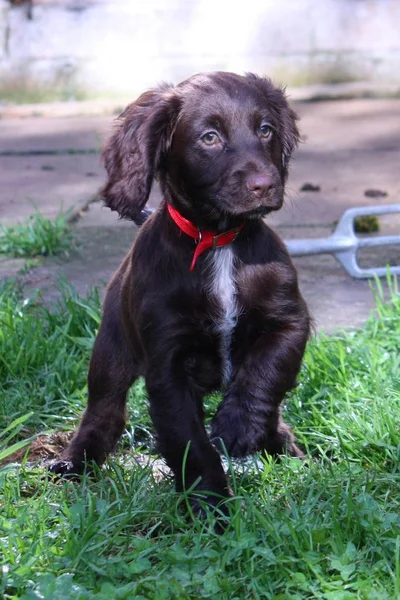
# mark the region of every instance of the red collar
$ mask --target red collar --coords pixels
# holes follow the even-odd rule
[[[239,233],[243,228],[245,224],[242,224],[236,228],[220,234],[215,231],[200,230],[191,222],[185,218],[173,207],[168,202],[167,204],[168,212],[175,223],[184,233],[196,240],[197,244],[189,271],[193,271],[198,257],[209,248],[216,249],[214,248],[226,245],[234,241],[237,237]]]

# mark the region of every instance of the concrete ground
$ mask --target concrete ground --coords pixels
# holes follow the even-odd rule
[[[96,194],[105,177],[98,152],[112,125],[113,115],[51,116],[51,110],[41,112],[42,116],[30,116],[25,112],[4,113],[0,121],[0,209],[1,223],[7,225],[22,221],[37,209],[52,218],[61,210],[71,210],[80,217],[73,225],[80,245],[68,257],[46,259],[41,266],[19,275],[28,292],[39,287],[47,298],[55,294],[55,279],[62,274],[83,294],[92,285],[104,286],[130,246],[138,230],[129,222],[120,221],[96,200]],[[353,99],[318,102],[295,102],[294,107],[301,118],[300,127],[305,141],[294,155],[284,208],[266,220],[286,239],[325,237],[331,233],[333,224],[348,207],[400,203],[400,99]],[[369,282],[351,279],[331,255],[295,258],[302,291],[309,304],[318,328],[331,331],[337,327],[353,327],[362,324],[375,304]],[[364,257],[367,264],[400,264],[400,245],[376,251]],[[0,277],[15,276],[23,265],[23,261],[1,258],[0,263]],[[382,233],[400,234],[400,215],[381,218]],[[382,191],[386,196],[371,198],[364,194],[370,189]],[[154,207],[159,201],[159,192],[155,188],[148,203]],[[300,191],[306,182],[318,187],[318,191]]]

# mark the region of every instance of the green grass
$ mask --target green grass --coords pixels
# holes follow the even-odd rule
[[[156,481],[150,466],[140,466],[133,460],[139,444],[148,445],[151,428],[142,381],[130,392],[130,423],[120,449],[97,474],[96,480],[85,479],[80,483],[47,481],[42,466],[29,463],[28,457],[19,464],[4,465],[0,475],[0,597],[8,599],[193,599],[354,600],[384,600],[400,598],[400,297],[393,283],[392,301],[384,304],[378,290],[377,312],[360,331],[319,337],[309,345],[299,385],[286,405],[286,420],[295,425],[299,442],[309,454],[303,463],[286,457],[279,464],[260,456],[241,464],[229,465],[233,493],[229,529],[220,537],[213,532],[212,521],[189,523],[185,510],[186,497],[175,495],[170,478]],[[99,319],[99,301],[96,293],[84,299],[65,287],[60,303],[50,310],[37,301],[24,301],[13,285],[7,285],[0,295],[0,432],[0,453],[10,446],[45,430],[74,428],[85,402],[87,364]],[[208,418],[214,410],[219,397],[211,396],[205,401]]]
[[[377,233],[380,229],[380,225],[379,221],[377,217],[372,215],[365,215],[363,216],[359,216],[354,219],[354,229],[355,233]]]
[[[0,253],[14,257],[22,257],[31,258],[42,256],[54,255],[59,253],[66,252],[71,248],[72,234],[68,225],[68,215],[64,214],[60,214],[52,221],[39,212],[37,212],[32,215],[23,223],[12,226],[5,226],[0,224]]]
[[[88,95],[68,78],[68,75],[61,76],[52,81],[47,83],[33,79],[23,72],[13,72],[12,76],[2,76],[0,83],[0,97],[3,103],[12,104],[28,104],[47,103],[60,101],[81,100],[85,100]]]

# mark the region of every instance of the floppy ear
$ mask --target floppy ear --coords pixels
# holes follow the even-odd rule
[[[291,109],[288,103],[283,89],[280,90],[283,100],[281,106],[281,131],[282,153],[282,171],[283,181],[286,181],[288,174],[289,163],[292,153],[298,145],[300,140],[300,134],[297,125],[298,116],[293,109]]]
[[[281,146],[281,173],[283,181],[286,181],[288,174],[288,169],[289,163],[292,153],[297,146],[300,140],[300,134],[296,123],[298,119],[297,115],[289,106],[285,93],[285,88],[276,87],[269,78],[261,77],[251,73],[247,73],[245,77],[259,89],[267,100],[269,108],[272,112],[276,120],[279,127],[279,134]]]
[[[156,89],[148,91],[140,96],[137,101],[129,105],[118,119],[116,129],[104,149],[103,158],[108,177],[107,181],[100,193],[106,206],[119,213],[120,217],[137,220],[149,197],[153,180],[159,168],[163,153],[168,150],[179,113],[181,102],[179,95],[172,86],[165,84]]]

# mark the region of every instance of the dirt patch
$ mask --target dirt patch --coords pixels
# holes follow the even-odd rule
[[[69,444],[73,436],[74,432],[55,432],[48,435],[41,435],[32,441],[29,446],[21,449],[8,456],[0,462],[0,466],[14,463],[19,464],[23,461],[25,456],[30,464],[38,463],[45,464],[57,458]],[[129,450],[123,453],[122,460],[125,466],[139,466],[142,468],[150,467],[155,481],[159,481],[173,475],[162,458],[158,458],[144,453]]]
[[[73,436],[73,432],[56,432],[49,435],[41,435],[34,439],[28,447],[25,447],[7,456],[4,460],[0,461],[0,465],[4,465],[12,463],[21,463],[25,456],[30,463],[51,460],[55,458],[67,447]]]

